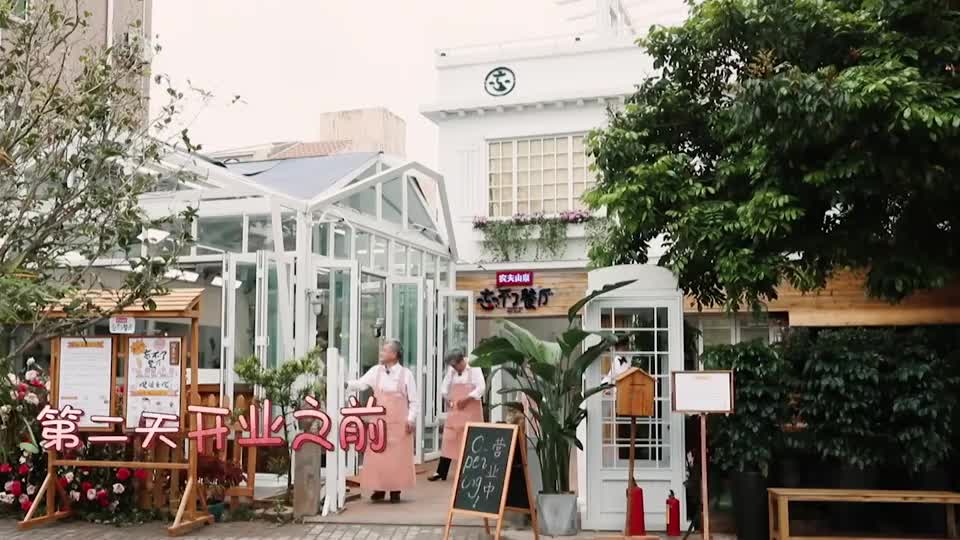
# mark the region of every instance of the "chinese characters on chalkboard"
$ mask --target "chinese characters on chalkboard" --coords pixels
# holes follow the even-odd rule
[[[521,289],[505,288],[500,288],[496,291],[489,289],[481,290],[477,302],[481,309],[488,312],[498,309],[504,309],[509,313],[517,313],[527,310],[532,311],[548,305],[550,297],[554,294],[551,288],[542,288],[526,287]]]

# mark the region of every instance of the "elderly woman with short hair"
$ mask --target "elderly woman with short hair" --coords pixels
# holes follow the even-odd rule
[[[447,355],[445,360],[448,367],[441,385],[441,395],[448,405],[446,421],[443,429],[442,452],[436,472],[428,478],[429,481],[446,480],[451,462],[459,457],[465,425],[470,422],[483,422],[482,398],[485,392],[485,380],[481,369],[470,367],[463,352],[458,350]]]
[[[371,500],[377,502],[385,500],[386,491],[390,493],[390,502],[399,502],[401,491],[415,487],[414,448],[414,431],[418,414],[417,390],[414,376],[411,370],[400,364],[403,352],[400,342],[396,340],[389,340],[383,345],[379,358],[379,364],[370,368],[359,380],[347,382],[347,389],[353,391],[372,389],[377,403],[385,408],[386,432],[387,438],[384,450],[380,453],[365,452],[360,477],[361,490],[371,492]]]

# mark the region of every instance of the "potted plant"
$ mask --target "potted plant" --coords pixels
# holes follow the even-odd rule
[[[734,402],[736,410],[734,414],[710,417],[711,455],[713,461],[729,475],[732,489],[734,514],[738,538],[742,540],[762,540],[768,535],[767,512],[767,480],[772,460],[782,441],[782,427],[788,415],[787,363],[778,351],[763,343],[754,341],[709,348],[703,356],[704,368],[730,370],[734,372]]]
[[[575,535],[578,531],[577,501],[570,489],[570,462],[573,446],[583,447],[576,437],[577,428],[586,417],[586,410],[582,406],[585,400],[609,386],[605,385],[584,389],[582,381],[587,368],[617,342],[616,336],[609,332],[588,332],[574,326],[573,322],[582,307],[594,297],[633,282],[629,281],[608,286],[578,301],[568,312],[569,328],[555,341],[543,341],[517,325],[505,320],[499,321],[498,336],[483,340],[473,352],[474,357],[471,366],[492,369],[491,376],[500,370],[510,375],[516,386],[500,390],[501,395],[519,393],[527,403],[510,402],[504,405],[523,412],[529,427],[528,438],[532,444],[540,466],[543,488],[537,497],[538,516],[542,535]],[[593,342],[581,353],[582,345],[589,337]]]
[[[207,504],[207,509],[214,517],[217,522],[221,521],[225,507],[226,491],[230,488],[238,485],[246,480],[246,475],[240,466],[230,461],[223,460],[214,456],[202,455],[198,457],[197,470],[201,493]]]

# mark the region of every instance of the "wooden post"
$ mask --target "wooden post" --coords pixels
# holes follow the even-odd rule
[[[710,536],[709,529],[709,506],[708,483],[707,429],[707,416],[705,413],[700,415],[701,430],[701,476],[703,535],[703,540],[709,540]]]
[[[630,498],[631,489],[637,486],[634,473],[635,469],[635,450],[636,428],[636,416],[630,416],[630,440],[628,466],[628,484],[626,492],[626,510],[625,517],[624,536],[630,536],[631,509]]]

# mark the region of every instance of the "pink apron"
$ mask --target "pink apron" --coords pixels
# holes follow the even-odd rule
[[[363,463],[359,477],[361,488],[365,491],[401,491],[413,488],[415,484],[413,434],[406,431],[408,412],[408,400],[404,377],[402,377],[397,391],[389,392],[383,390],[380,383],[382,370],[378,373],[374,388],[374,395],[378,404],[386,408],[386,443],[383,453],[364,452]]]
[[[451,408],[448,412],[446,422],[443,429],[442,446],[442,456],[454,460],[458,459],[461,447],[461,442],[466,423],[471,422],[483,422],[483,411],[481,401],[472,398],[467,401],[467,405],[462,409]],[[449,399],[453,401],[467,399],[475,387],[472,383],[451,384]]]

